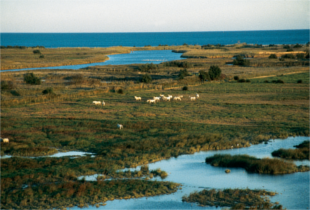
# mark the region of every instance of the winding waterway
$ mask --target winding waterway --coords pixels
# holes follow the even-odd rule
[[[110,65],[120,65],[137,64],[141,64],[150,63],[157,64],[168,61],[179,60],[184,59],[186,58],[181,58],[182,53],[175,53],[171,51],[173,50],[154,50],[150,51],[132,51],[131,53],[127,54],[122,54],[108,55],[109,59],[109,60],[103,62],[83,64],[76,65],[58,66],[49,67],[31,68],[17,69],[5,70],[1,70],[0,72],[14,71],[35,70],[69,69],[74,70],[95,66]]]
[[[245,148],[217,151],[199,152],[192,155],[182,155],[176,158],[171,158],[168,160],[163,160],[149,165],[150,170],[160,168],[170,174],[165,180],[183,184],[182,189],[170,195],[163,195],[145,198],[122,200],[107,201],[105,206],[101,206],[99,209],[202,209],[199,205],[182,202],[182,196],[188,195],[192,192],[201,190],[204,188],[213,188],[217,189],[234,188],[264,189],[277,192],[276,196],[271,197],[272,202],[278,201],[284,208],[291,209],[306,209],[310,207],[309,202],[309,178],[310,172],[306,172],[282,175],[268,175],[247,173],[244,169],[238,168],[230,168],[232,173],[228,174],[224,172],[226,168],[218,167],[214,167],[205,163],[205,158],[217,154],[246,154],[260,158],[267,157],[272,158],[271,152],[280,148],[294,148],[293,146],[299,144],[305,140],[309,140],[309,137],[290,137],[284,140],[270,140],[268,144],[260,144]],[[293,161],[298,165],[310,165],[310,161],[305,160],[303,161]],[[96,176],[85,176],[86,180],[95,180]],[[215,207],[203,207],[203,209],[216,209]],[[89,206],[88,209],[97,209],[95,206]],[[140,169],[138,167],[130,170]],[[78,206],[72,209],[79,209]]]

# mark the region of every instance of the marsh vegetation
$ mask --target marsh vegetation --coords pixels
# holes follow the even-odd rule
[[[295,146],[297,148],[295,149],[282,149],[282,148],[273,152],[272,153],[273,156],[287,159],[300,160],[305,160],[305,159],[309,160],[309,141],[304,141],[304,142],[300,144]]]

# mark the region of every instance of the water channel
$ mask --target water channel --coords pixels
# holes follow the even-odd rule
[[[38,70],[67,69],[76,70],[93,66],[112,65],[120,65],[137,64],[141,64],[150,63],[157,64],[168,61],[179,60],[183,59],[185,58],[181,58],[182,53],[175,53],[171,51],[173,50],[153,50],[151,51],[132,51],[131,53],[127,54],[122,54],[108,55],[109,59],[109,60],[103,62],[84,64],[75,65],[59,66],[49,67],[31,68],[17,69],[5,70],[1,70],[0,72],[14,71],[31,70]]]
[[[280,148],[294,148],[293,146],[299,144],[305,140],[309,140],[309,137],[290,137],[284,140],[277,139],[275,140],[270,140],[268,144],[262,144],[256,145],[246,148],[216,151],[199,152],[192,155],[182,155],[176,158],[172,158],[154,163],[149,164],[150,171],[159,167],[170,175],[164,181],[170,181],[182,184],[182,189],[170,195],[163,195],[145,198],[122,200],[107,201],[105,206],[98,207],[101,209],[216,209],[216,207],[201,207],[195,204],[182,202],[182,196],[187,195],[195,191],[200,191],[206,188],[224,189],[227,188],[236,188],[263,189],[279,193],[271,198],[272,203],[278,201],[284,208],[291,209],[305,209],[309,208],[309,178],[310,172],[306,172],[282,175],[267,175],[247,173],[244,169],[238,168],[231,168],[231,173],[227,174],[223,171],[227,168],[215,167],[205,163],[205,158],[217,154],[229,154],[233,155],[240,154],[246,154],[260,158],[267,157],[272,158],[271,152]],[[293,161],[297,165],[310,165],[310,161],[305,160],[303,161]],[[85,176],[86,180],[95,180],[96,176]],[[98,209],[94,206],[89,206],[88,209]],[[140,169],[138,167],[130,170]],[[72,209],[79,209],[78,206]]]

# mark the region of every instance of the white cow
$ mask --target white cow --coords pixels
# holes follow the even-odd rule
[[[100,105],[101,103],[101,101],[93,101],[92,103],[96,105]]]
[[[140,100],[141,102],[141,97],[134,96],[137,101]]]
[[[5,143],[9,143],[9,139],[7,138],[1,138],[1,142]]]
[[[197,92],[196,94],[196,98],[198,99],[199,98],[199,94]]]
[[[152,98],[156,101],[160,101],[160,97],[154,97]]]
[[[103,100],[102,102],[102,106],[105,106],[105,102]]]
[[[189,97],[191,101],[195,101],[196,99],[196,97],[193,97],[189,96]]]
[[[181,97],[175,97],[177,96],[173,97],[173,100],[177,100],[181,101]]]
[[[168,97],[163,96],[162,99],[165,101],[170,101],[170,99],[172,98]]]
[[[150,100],[146,100],[148,101],[146,102],[152,104],[150,103],[155,103],[157,102],[153,99],[148,99]]]
[[[119,124],[117,124],[117,126],[119,129],[123,129],[123,125]]]

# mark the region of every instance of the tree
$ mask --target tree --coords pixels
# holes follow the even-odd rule
[[[201,80],[202,81],[211,80],[209,74],[205,71],[201,70],[200,72],[199,70],[199,77]]]
[[[221,75],[221,69],[217,66],[211,66],[208,73],[210,77],[211,80],[218,79]]]
[[[188,69],[183,69],[185,70],[180,70],[179,75],[178,74],[179,79],[183,79],[187,76],[191,76],[190,75],[187,70]]]
[[[242,56],[238,55],[238,56],[235,57],[237,58],[233,61],[233,65],[250,66],[248,65],[250,65],[250,61],[246,59],[245,60]]]
[[[276,54],[270,54],[269,59],[277,59],[277,58]]]
[[[26,73],[24,76],[24,81],[28,84],[35,85],[39,85],[41,84],[41,80],[32,73]]]
[[[142,82],[146,83],[150,83],[152,81],[152,77],[150,75],[146,74],[142,76],[141,81]]]

